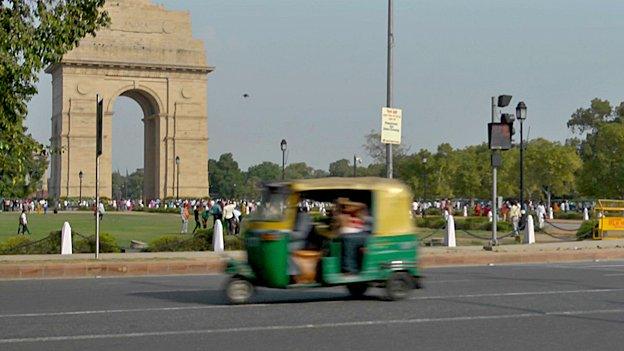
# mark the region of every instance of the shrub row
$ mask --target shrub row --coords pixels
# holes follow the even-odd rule
[[[576,233],[576,236],[578,240],[591,239],[592,237],[592,232],[593,228],[597,227],[599,221],[595,220],[589,220],[587,221],[583,221],[580,226]]]
[[[52,231],[49,235],[41,240],[32,240],[29,236],[23,235],[12,236],[0,244],[0,254],[59,254],[61,251],[61,231]],[[74,253],[91,253],[95,252],[95,236],[83,237],[76,232],[72,232],[72,248]],[[117,244],[115,238],[111,235],[107,233],[100,233],[100,252],[104,253],[113,252],[120,252],[120,248]]]
[[[177,234],[175,235],[167,235],[161,236],[151,241],[148,247],[145,251],[154,252],[192,251],[209,251],[213,250],[212,239],[213,241],[213,228],[208,229],[202,229],[198,231],[192,236],[190,237]],[[241,236],[229,235],[224,235],[224,246],[225,250],[240,250],[244,249],[244,241]]]
[[[578,220],[582,220],[583,218],[583,213],[579,212],[557,212],[552,214],[555,219],[565,219]]]
[[[492,229],[492,225],[487,218],[475,217],[462,218],[454,217],[455,221],[455,228],[458,230],[481,230],[488,231]],[[446,227],[446,221],[441,217],[438,216],[434,217],[416,218],[415,221],[416,226],[424,228],[437,229],[441,229]],[[503,222],[499,221],[497,225],[497,230],[502,231],[512,231],[512,225],[507,222]]]
[[[138,207],[136,207],[131,210],[133,211],[139,212],[158,213],[170,213],[177,214],[181,211],[177,208],[163,208],[165,207],[158,208]]]

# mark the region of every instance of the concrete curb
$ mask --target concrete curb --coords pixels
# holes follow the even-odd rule
[[[544,263],[585,261],[608,260],[617,260],[624,259],[624,249],[594,249],[592,250],[566,251],[526,252],[492,252],[485,254],[441,255],[442,254],[423,255],[420,259],[420,263],[421,267],[463,266],[480,265]]]
[[[178,252],[178,257],[162,259],[152,257],[124,259],[120,257],[104,259],[99,261],[91,260],[62,260],[55,256],[48,260],[34,261],[5,261],[0,264],[0,279],[35,279],[56,278],[109,277],[165,275],[212,274],[222,273],[225,267],[226,257],[213,255],[202,257],[193,257],[183,258]],[[599,249],[593,249],[521,252],[515,251],[506,252],[468,251],[459,251],[453,252],[443,251],[435,252],[423,250],[419,261],[421,268],[452,266],[462,266],[510,264],[544,263],[624,259],[624,248],[611,248]],[[241,258],[240,252],[234,252],[229,255]]]

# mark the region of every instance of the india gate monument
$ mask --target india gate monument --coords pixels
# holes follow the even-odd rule
[[[83,171],[82,196],[95,197],[96,109],[96,93],[103,97],[103,152],[100,158],[100,196],[111,198],[112,192],[111,180],[112,124],[116,122],[113,110],[115,99],[120,96],[130,97],[139,104],[143,112],[142,120],[144,128],[144,199],[175,197],[177,181],[179,183],[179,197],[204,197],[208,195],[207,78],[214,68],[207,65],[203,41],[193,38],[189,13],[168,10],[147,0],[112,0],[106,2],[105,9],[111,17],[111,25],[97,32],[97,37],[89,36],[80,41],[79,45],[63,57],[60,63],[49,66],[45,72],[52,75],[52,151],[50,167],[49,191],[51,198],[79,197],[79,172]],[[176,156],[181,161],[176,165]]]

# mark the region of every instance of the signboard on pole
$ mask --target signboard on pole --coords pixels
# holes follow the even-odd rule
[[[96,102],[97,100],[96,109],[96,157],[102,156],[102,135],[103,113],[103,99],[101,99],[99,95],[96,95]]]
[[[385,144],[401,144],[401,133],[402,111],[401,109],[382,107],[382,115],[381,138],[381,142]]]

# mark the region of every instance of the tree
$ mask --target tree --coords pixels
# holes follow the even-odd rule
[[[594,132],[598,126],[605,123],[616,122],[620,120],[624,115],[624,103],[622,103],[614,110],[608,100],[601,100],[595,97],[590,104],[590,108],[579,108],[572,114],[567,124],[568,128],[574,133],[582,134],[588,132]]]
[[[306,162],[301,162],[297,163],[292,163],[285,167],[285,173],[286,179],[296,179],[311,178],[314,172],[314,168],[307,166]]]
[[[595,132],[587,136],[586,147],[592,151],[583,154],[584,160],[578,180],[579,188],[582,194],[597,197],[624,198],[624,125],[621,123],[611,123],[598,126]]]
[[[353,168],[350,164],[350,161],[346,159],[341,159],[334,162],[330,163],[329,168],[329,175],[335,177],[349,177],[353,175]]]
[[[35,85],[38,73],[46,66],[59,61],[64,53],[70,50],[87,34],[95,35],[95,31],[109,22],[108,14],[100,10],[105,0],[74,0],[40,1],[7,0],[0,3],[0,22],[2,27],[0,34],[0,194],[7,196],[17,196],[15,189],[19,184],[33,183],[39,182],[44,173],[35,172],[29,175],[28,166],[34,155],[41,155],[43,147],[30,136],[23,125],[27,112],[27,103],[37,91]],[[33,180],[33,176],[40,177]]]
[[[245,181],[243,173],[240,170],[237,162],[233,159],[233,155],[231,153],[221,154],[218,161],[211,159],[209,161],[209,176],[211,192],[217,196],[223,198],[240,198],[245,191]]]
[[[281,168],[279,165],[272,162],[265,161],[259,164],[249,167],[247,173],[247,177],[249,178],[253,177],[257,179],[262,182],[274,181],[280,179],[281,179]]]
[[[365,137],[365,143],[363,147],[371,158],[377,162],[381,164],[385,163],[386,157],[386,144],[381,143],[381,135],[378,131],[371,130]],[[399,159],[407,155],[409,148],[403,145],[392,145],[393,153],[393,159]]]

